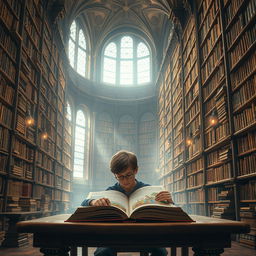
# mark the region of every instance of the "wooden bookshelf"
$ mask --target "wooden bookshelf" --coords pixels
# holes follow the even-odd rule
[[[144,180],[145,182],[152,183],[156,178],[156,162],[155,158],[156,152],[156,125],[155,116],[151,113],[144,113],[141,117],[139,121],[138,128],[138,153],[139,171],[138,176],[140,180]]]
[[[172,70],[175,65],[175,55],[166,54],[164,62],[171,64],[162,66],[158,81],[159,149],[159,163],[162,173],[161,182],[172,192],[174,201],[181,205],[190,213],[206,215],[221,218],[238,219],[249,212],[255,212],[255,198],[256,158],[255,132],[256,126],[256,94],[255,63],[256,59],[255,50],[255,31],[256,8],[255,1],[199,0],[192,4],[192,12],[183,24],[188,24],[183,27],[182,31],[177,27],[179,41],[171,40],[169,48],[181,47],[181,62],[183,92],[179,95],[175,78],[170,85],[172,94],[168,101],[163,95],[167,95],[169,88],[165,86],[164,77],[170,68],[174,79],[178,71]],[[165,156],[169,150],[173,150],[172,164],[165,168],[167,162]],[[171,145],[166,144],[164,133],[167,128],[171,138]],[[242,237],[241,241],[248,244],[248,239],[255,239],[255,233],[250,233],[248,237]],[[184,158],[177,159],[180,151],[185,152]],[[166,126],[169,120],[165,116],[171,116],[170,127]],[[213,126],[213,117],[217,117],[217,123]],[[181,134],[177,133],[177,127],[185,132]],[[179,145],[186,145],[182,150],[178,151]],[[183,143],[189,138],[190,145]],[[186,179],[183,184],[183,175]]]
[[[40,212],[40,216],[58,213],[69,208],[70,185],[72,177],[71,158],[71,148],[70,134],[64,138],[64,113],[66,81],[64,64],[59,54],[52,28],[48,20],[44,1],[28,0],[23,1],[11,0],[5,0],[0,3],[0,95],[0,161],[1,165],[0,174],[0,212]],[[34,119],[34,123],[31,127],[25,124],[29,113]],[[41,138],[42,132],[47,132],[48,136],[46,140]],[[1,231],[4,231],[6,225],[1,225]]]
[[[109,187],[115,180],[109,174],[109,162],[111,158],[114,153],[114,123],[112,118],[107,112],[98,113],[96,117],[95,124],[95,156],[99,156],[95,160],[94,167],[95,165],[95,170],[93,174],[94,180],[98,180],[97,181],[98,188],[94,188],[101,190],[105,187]]]

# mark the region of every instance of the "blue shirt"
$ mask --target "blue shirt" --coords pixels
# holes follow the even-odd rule
[[[138,189],[146,186],[151,186],[148,184],[146,184],[140,181],[137,181],[136,179],[136,184],[132,191],[128,192],[127,192],[121,187],[119,183],[114,184],[114,185],[107,188],[106,190],[113,190],[118,191],[123,193],[127,196],[131,195],[132,193]],[[89,206],[91,201],[94,199],[85,199],[81,204],[81,206]]]

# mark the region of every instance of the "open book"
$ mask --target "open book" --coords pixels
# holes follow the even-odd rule
[[[186,221],[191,222],[193,221],[181,208],[174,205],[163,202],[156,201],[155,197],[159,192],[165,189],[161,186],[145,186],[135,191],[128,197],[124,194],[118,191],[111,190],[98,192],[92,192],[88,194],[88,199],[96,199],[104,197],[109,199],[111,204],[110,206],[84,206],[78,207],[74,213],[66,220],[67,222],[80,221],[103,221],[124,220],[128,219],[135,220],[143,220],[166,221]]]

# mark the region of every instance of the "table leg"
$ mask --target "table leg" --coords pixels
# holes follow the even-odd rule
[[[68,247],[64,248],[40,248],[40,252],[44,254],[44,256],[69,256],[69,254],[70,248]]]
[[[211,249],[201,248],[194,248],[193,246],[192,250],[194,251],[194,256],[218,256],[224,252],[224,249],[220,248]]]

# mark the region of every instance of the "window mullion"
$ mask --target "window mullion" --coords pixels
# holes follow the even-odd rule
[[[74,68],[77,72],[78,55],[78,51],[79,37],[79,29],[80,29],[78,24],[77,23],[76,29],[75,44],[74,60]]]
[[[137,71],[138,73],[137,64],[137,47],[138,45],[137,40],[134,39],[133,42],[134,40],[133,51],[133,85],[137,85]]]
[[[117,49],[116,65],[116,86],[120,86],[120,74],[121,58],[121,37],[118,41],[117,43],[116,41]]]

